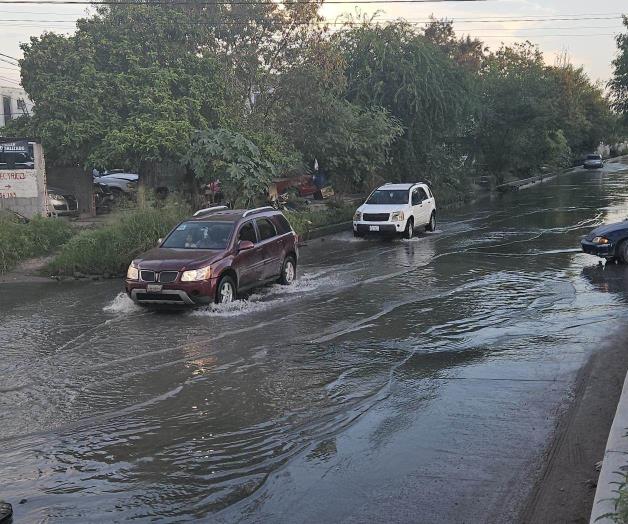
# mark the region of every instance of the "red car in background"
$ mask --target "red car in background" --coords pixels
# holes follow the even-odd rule
[[[145,306],[192,306],[213,303],[228,303],[236,299],[241,292],[271,282],[289,285],[295,281],[298,257],[297,236],[282,213],[269,206],[250,210],[231,210],[223,206],[199,210],[194,216],[178,224],[156,247],[139,256],[130,264],[125,281],[126,292],[135,303]]]
[[[273,182],[269,190],[271,197],[285,194],[286,193],[293,192],[298,196],[304,198],[313,198],[320,189],[315,185],[311,176],[307,175],[302,175],[293,177],[276,179]]]

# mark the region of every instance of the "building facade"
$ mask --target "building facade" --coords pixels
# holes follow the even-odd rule
[[[3,127],[7,122],[24,114],[31,114],[33,105],[29,99],[25,91],[20,87],[4,86],[0,85],[0,127]]]

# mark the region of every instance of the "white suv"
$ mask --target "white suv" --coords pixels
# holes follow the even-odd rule
[[[412,184],[386,184],[373,191],[364,204],[357,209],[353,219],[353,228],[354,236],[361,237],[367,234],[388,234],[403,233],[404,238],[412,238],[417,228],[424,227],[426,231],[434,231],[436,227],[436,212],[435,199],[429,186],[425,183],[414,183]]]

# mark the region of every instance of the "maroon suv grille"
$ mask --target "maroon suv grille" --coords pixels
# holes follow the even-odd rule
[[[184,303],[184,302],[179,295],[171,294],[151,293],[145,292],[147,293],[138,293],[136,296],[138,301],[152,301],[173,302]]]
[[[362,216],[364,221],[379,222],[383,222],[388,221],[389,217],[389,213],[376,213],[372,214],[366,213]]]
[[[140,273],[141,280],[147,282],[155,282],[156,278],[155,272],[153,271],[145,270],[141,270]]]
[[[164,283],[169,283],[173,282],[177,279],[178,273],[177,271],[163,271],[159,273],[159,282]]]

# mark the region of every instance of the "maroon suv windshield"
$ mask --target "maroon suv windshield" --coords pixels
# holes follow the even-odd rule
[[[233,222],[222,222],[214,221],[208,222],[190,221],[179,224],[171,233],[161,245],[162,248],[189,249],[225,249],[228,245],[234,226]]]

